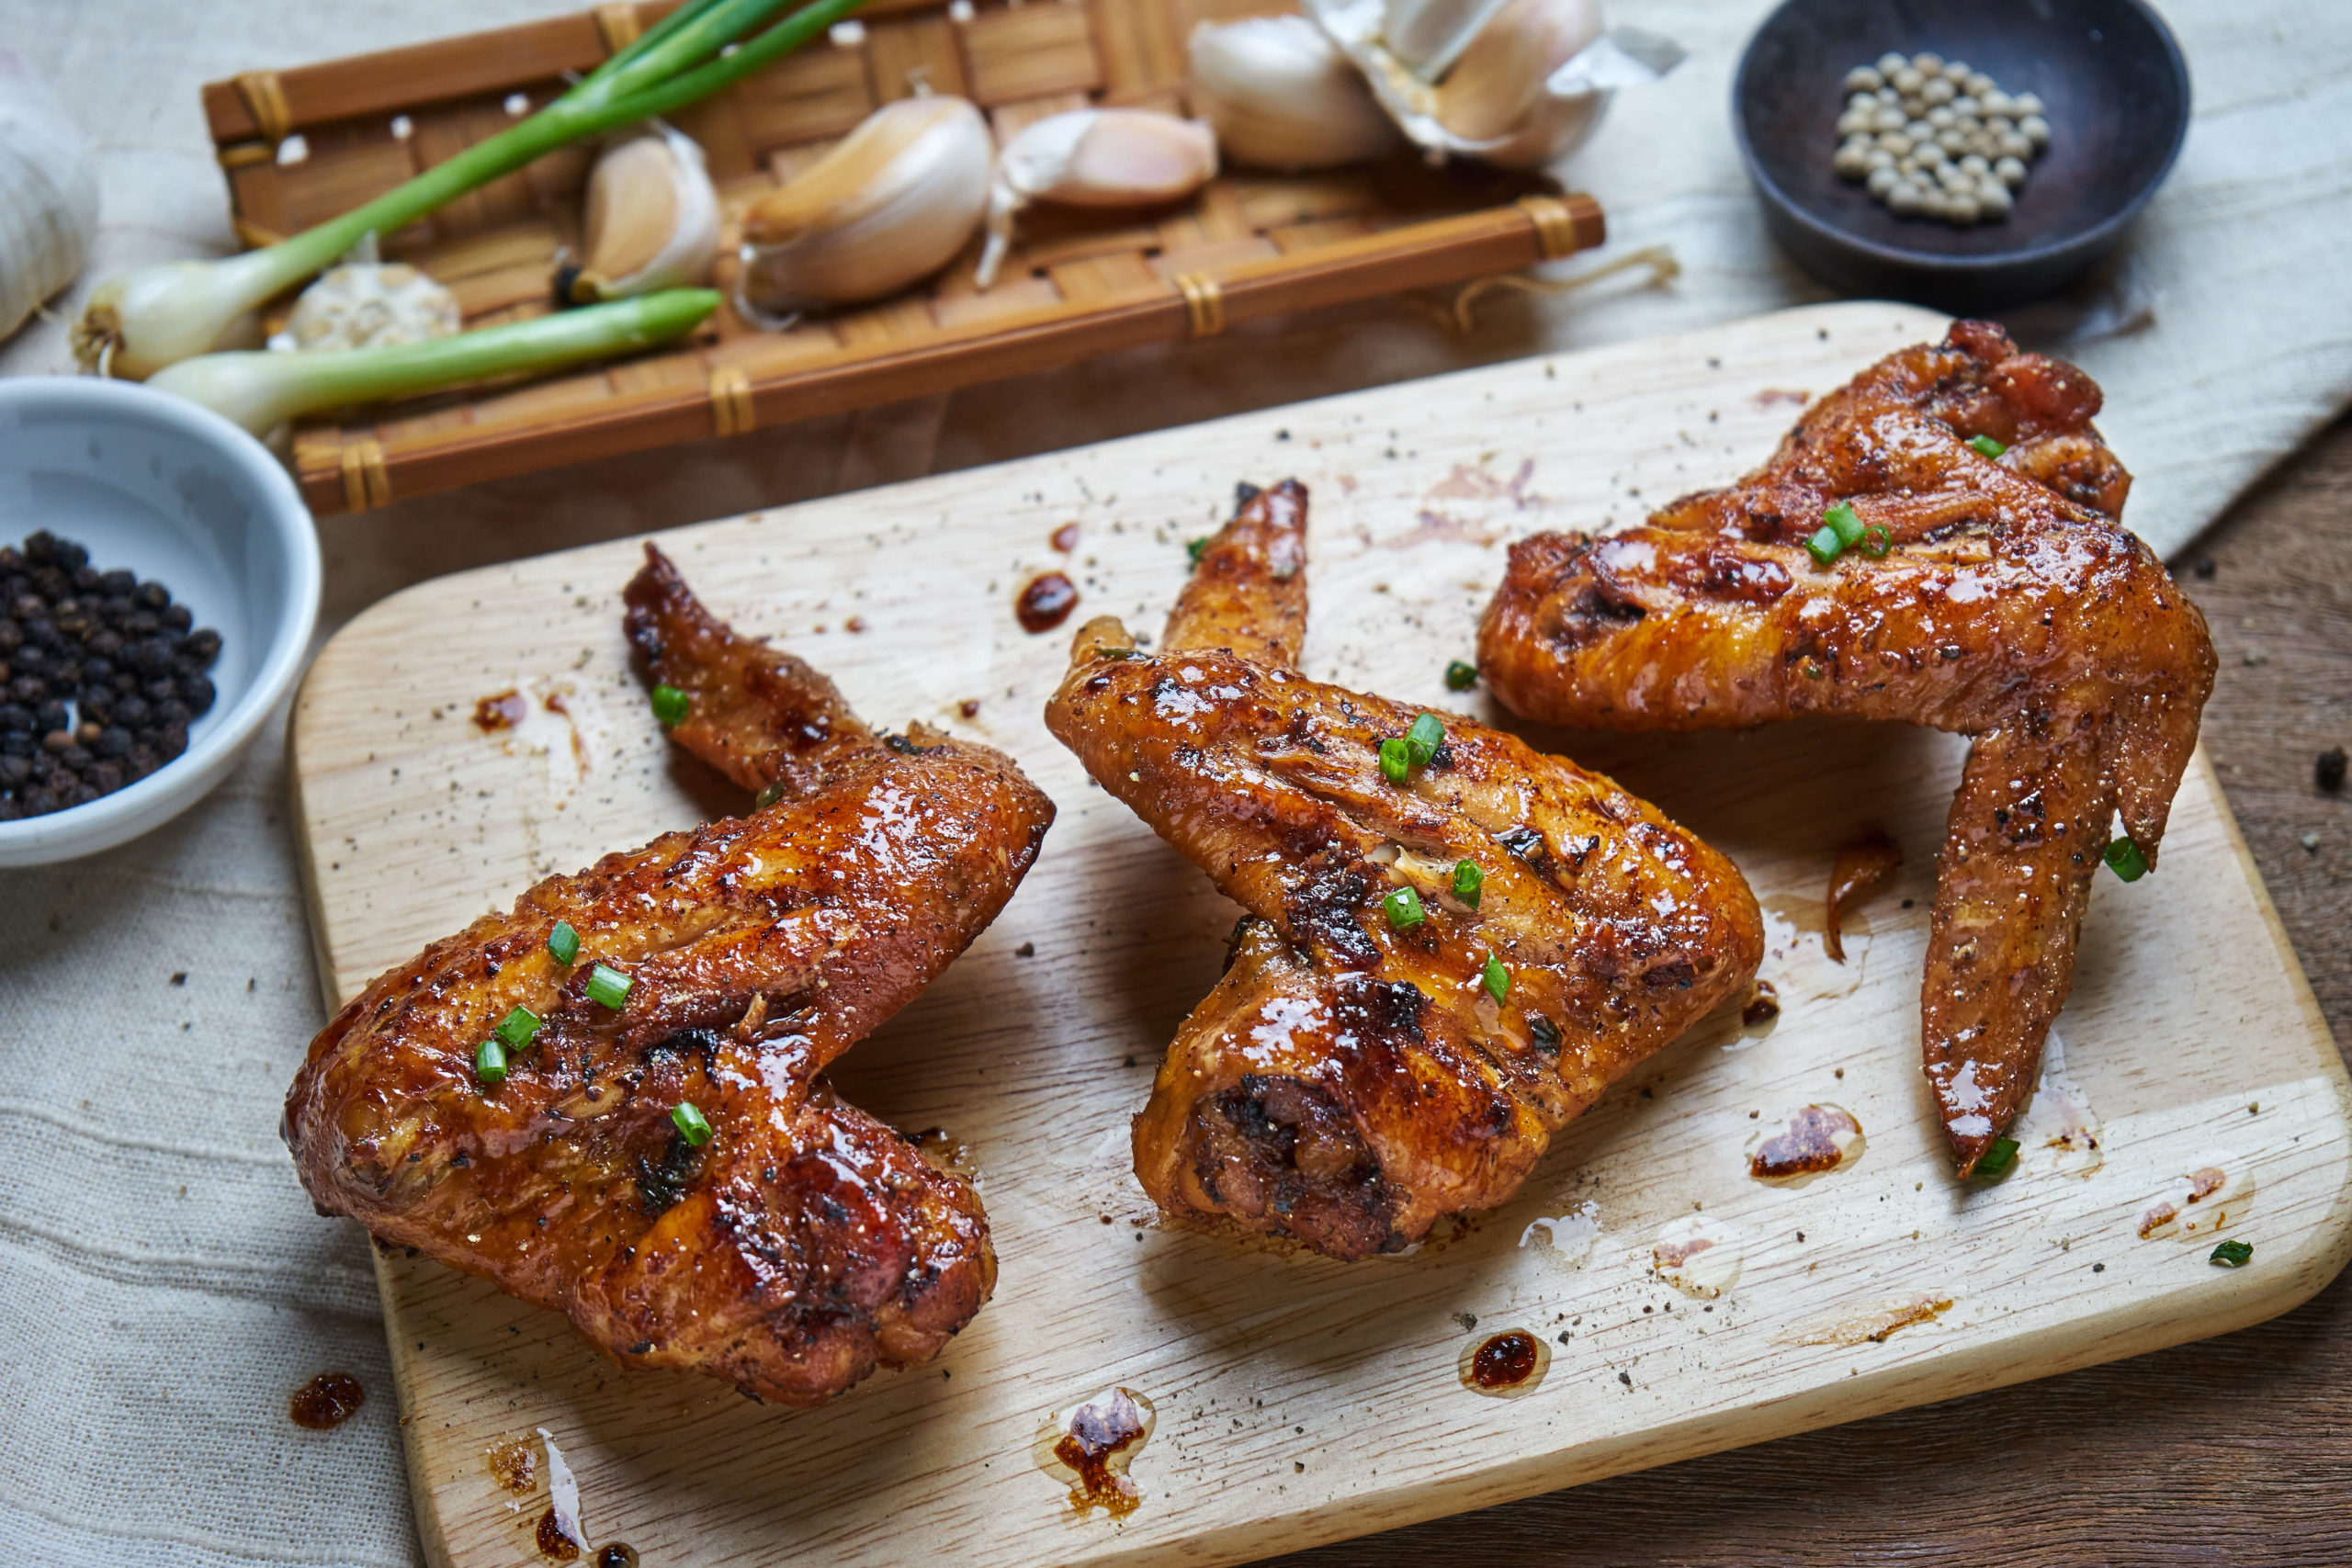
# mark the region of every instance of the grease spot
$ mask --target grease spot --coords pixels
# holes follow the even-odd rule
[[[1458,1359],[1458,1374],[1463,1386],[1489,1397],[1514,1398],[1532,1392],[1542,1382],[1550,1365],[1550,1348],[1541,1337],[1521,1327],[1498,1332],[1474,1345],[1465,1346]]]
[[[1068,1411],[1049,1418],[1034,1451],[1041,1469],[1068,1484],[1069,1504],[1081,1516],[1101,1506],[1114,1519],[1128,1517],[1141,1505],[1142,1492],[1127,1472],[1130,1463],[1148,1441],[1156,1424],[1156,1408],[1148,1398],[1127,1387],[1114,1387]]]
[[[517,1495],[527,1495],[536,1489],[537,1462],[536,1454],[527,1441],[518,1438],[503,1439],[492,1445],[483,1451],[483,1467],[494,1484],[508,1493]]]
[[[2199,1155],[2143,1213],[2136,1230],[2143,1239],[2175,1237],[2185,1241],[2211,1235],[2247,1212],[2256,1185],[2252,1172],[2242,1158],[2226,1151],[2210,1150]]]
[[[1536,1216],[1523,1229],[1518,1245],[1523,1248],[1534,1246],[1539,1234],[1557,1259],[1564,1264],[1578,1263],[1590,1253],[1601,1234],[1597,1201],[1588,1201],[1558,1217]]]
[[[1821,1176],[1849,1167],[1860,1159],[1867,1145],[1860,1122],[1842,1107],[1811,1103],[1791,1117],[1783,1129],[1753,1143],[1747,1170],[1753,1179],[1775,1185],[1801,1188]]]
[[[1882,1343],[1901,1328],[1933,1320],[1952,1306],[1954,1298],[1938,1292],[1922,1292],[1852,1310],[1799,1330],[1791,1343],[1855,1347],[1866,1343]]]
[[[320,1373],[293,1393],[289,1402],[289,1418],[297,1425],[311,1430],[329,1430],[341,1425],[359,1409],[366,1399],[364,1388],[355,1377],[338,1372]]]
[[[1659,1230],[1652,1248],[1652,1265],[1656,1275],[1689,1297],[1712,1299],[1724,1297],[1736,1285],[1744,1266],[1746,1240],[1744,1234],[1729,1224],[1700,1213],[1673,1219]]]
[[[529,711],[529,701],[517,690],[511,688],[504,692],[479,698],[475,705],[472,723],[486,734],[512,728],[522,723]]]

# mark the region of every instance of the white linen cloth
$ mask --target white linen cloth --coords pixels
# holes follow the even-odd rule
[[[313,1216],[276,1137],[280,1096],[322,1013],[292,848],[279,726],[270,728],[227,784],[166,830],[78,865],[0,875],[0,1534],[25,1562],[219,1568],[282,1563],[402,1565],[417,1560],[372,1274],[357,1227]],[[1610,283],[1563,299],[1496,298],[1466,340],[1388,303],[1117,357],[997,389],[438,496],[326,524],[329,629],[394,588],[466,565],[1480,362],[1685,329],[1822,296],[1770,247],[1726,130],[1727,81],[1761,0],[1616,0],[1611,16],[1679,39],[1692,57],[1662,88],[1625,94],[1562,174],[1605,203],[1613,250],[1553,269],[1567,275],[1633,246],[1670,244],[1683,269],[1670,288]],[[2130,521],[2171,554],[2352,395],[2352,24],[2344,0],[2161,0],[2191,62],[2198,114],[2180,164],[2105,285],[2030,319],[2036,336],[2077,358],[2108,389],[2107,434],[2137,475]],[[572,9],[582,0],[223,0],[196,7],[128,0],[0,0],[0,40],[28,57],[74,106],[97,146],[106,210],[96,258],[57,316],[0,348],[0,373],[63,369],[63,324],[97,280],[148,260],[227,249],[225,197],[197,103],[200,82]],[[289,1424],[289,1393],[322,1370],[356,1373],[370,1397],[353,1422],[322,1435]]]

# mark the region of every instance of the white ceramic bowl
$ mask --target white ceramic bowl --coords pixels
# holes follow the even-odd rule
[[[75,858],[117,845],[172,819],[219,784],[305,664],[321,595],[321,559],[313,523],[286,469],[258,442],[209,410],[131,383],[85,377],[28,377],[0,380],[0,543],[16,544],[40,528],[87,547],[93,566],[159,581],[223,642],[210,674],[218,694],[212,707],[190,726],[188,750],[148,777],[96,801],[38,818],[0,822],[0,866],[26,866]]]

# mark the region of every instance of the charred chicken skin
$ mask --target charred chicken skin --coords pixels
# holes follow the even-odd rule
[[[1762,953],[1759,913],[1731,863],[1608,780],[1458,717],[1402,783],[1383,773],[1381,744],[1406,737],[1418,717],[1410,707],[1308,680],[1296,668],[1306,622],[1305,490],[1288,482],[1255,493],[1206,548],[1154,653],[1108,616],[1082,627],[1046,723],[1097,779],[1247,908],[1225,977],[1182,1026],[1133,1131],[1136,1173],[1171,1216],[1291,1238],[1341,1260],[1408,1247],[1441,1217],[1495,1206],[1516,1191],[1556,1130],[1713,1006],[1744,989]]]
[[[931,1167],[900,1134],[833,1097],[820,1069],[916,996],[998,914],[1034,860],[1053,806],[1004,756],[917,728],[902,739],[870,732],[820,673],[728,628],[696,603],[668,561],[649,547],[649,563],[627,589],[628,629],[656,681],[690,694],[691,710],[672,737],[761,799],[752,814],[681,831],[530,888],[508,913],[487,916],[374,982],[319,1033],[288,1094],[283,1133],[316,1205],[569,1316],[588,1339],[629,1365],[693,1369],[787,1404],[821,1404],[882,1366],[928,1360],[970,1319],[992,1290],[995,1264],[984,1213],[968,1181]],[[521,1008],[538,1021],[495,1084],[478,1072],[476,1049]],[[616,1007],[589,991],[599,964],[629,978]],[[572,963],[549,950],[558,921],[579,933]]]
[[[2091,426],[2100,390],[2075,367],[2017,349],[1996,325],[1962,321],[1943,342],[1894,354],[1810,409],[1766,465],[1733,486],[1677,501],[1635,529],[1605,537],[1546,533],[1521,542],[1480,628],[1479,668],[1497,696],[1519,714],[1564,727],[1671,730],[1745,726],[1811,713],[1905,720],[1974,738],[1940,852],[1923,990],[1924,1058],[1960,1170],[1965,1176],[2031,1098],[2045,1035],[2071,987],[2077,933],[2114,814],[2151,868],[2216,671],[2205,622],[2145,545],[2117,524],[2131,479]],[[1823,566],[1804,547],[1838,502],[1870,533]]]

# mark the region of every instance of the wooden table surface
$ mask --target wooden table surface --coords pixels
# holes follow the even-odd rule
[[[1474,1560],[1483,1567],[1792,1568],[1815,1564],[2062,1565],[2207,1562],[2340,1568],[2352,1562],[2352,1269],[2299,1309],[2250,1330],[2105,1366],[1588,1485],[1282,1559],[1286,1568],[1416,1568]],[[2352,787],[2329,796],[2314,782],[2316,753],[2352,743],[2352,422],[2346,422],[2289,462],[2204,541],[2188,586],[2209,618],[2222,665],[2202,731],[2245,837],[2341,1048],[2352,1036]]]

